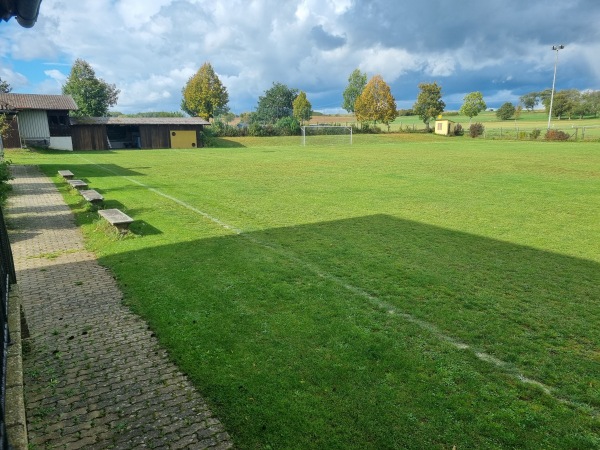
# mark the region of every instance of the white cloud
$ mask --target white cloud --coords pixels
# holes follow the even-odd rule
[[[479,90],[504,99],[521,84],[532,90],[548,84],[554,56],[550,50],[555,35],[546,30],[560,29],[566,48],[560,55],[562,82],[566,85],[570,75],[574,87],[600,89],[600,37],[596,31],[600,16],[593,0],[566,2],[548,12],[545,0],[532,0],[525,6],[516,0],[463,1],[460,15],[441,16],[422,13],[421,5],[413,2],[399,4],[396,0],[361,2],[350,0],[300,0],[296,2],[282,2],[278,0],[77,0],[43,0],[39,21],[33,29],[25,30],[13,22],[0,24],[0,65],[13,87],[33,91],[60,91],[59,78],[69,69],[58,67],[52,72],[43,67],[34,75],[15,63],[28,61],[28,68],[36,62],[66,63],[69,68],[77,57],[90,62],[98,76],[122,89],[117,109],[128,112],[139,110],[179,110],[181,90],[189,77],[205,62],[210,62],[229,91],[231,107],[237,112],[251,110],[260,95],[276,81],[310,93],[311,101],[332,109],[337,108],[349,74],[357,67],[371,75],[378,74],[405,96],[404,102],[416,94],[418,82],[436,79],[448,96]],[[543,25],[539,21],[540,11],[547,11]],[[433,0],[432,9],[443,0]]]

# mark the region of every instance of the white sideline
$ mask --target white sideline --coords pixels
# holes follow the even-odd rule
[[[587,412],[594,416],[600,415],[600,410],[585,403],[577,402],[560,396],[554,388],[536,380],[527,377],[521,374],[515,366],[510,363],[501,360],[487,353],[479,351],[471,346],[443,333],[433,324],[415,317],[410,314],[400,311],[393,305],[374,296],[362,289],[347,283],[343,280],[323,270],[316,266],[301,259],[292,252],[275,244],[263,241],[200,210],[185,202],[131,178],[120,174],[78,155],[87,162],[100,168],[105,171],[121,177],[154,193],[170,200],[200,215],[225,229],[243,237],[254,243],[270,250],[285,258],[301,265],[310,271],[315,275],[337,284],[352,293],[364,298],[377,308],[386,312],[391,315],[395,315],[427,331],[440,340],[459,350],[468,350],[477,358],[496,367],[512,378],[524,384],[536,386],[543,392],[561,403]]]

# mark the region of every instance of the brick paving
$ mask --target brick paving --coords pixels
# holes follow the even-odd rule
[[[93,449],[126,449],[149,448],[172,449],[232,449],[231,439],[220,422],[211,412],[197,391],[169,360],[144,322],[121,304],[122,295],[109,271],[99,265],[94,255],[84,249],[81,231],[75,226],[74,217],[51,181],[33,166],[12,166],[13,190],[6,212],[19,285],[29,336],[23,341],[24,390],[30,448]]]

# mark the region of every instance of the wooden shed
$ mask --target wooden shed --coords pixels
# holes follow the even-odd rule
[[[100,117],[84,117],[80,118],[71,118],[71,131],[74,150],[102,150],[132,148],[151,149],[174,148],[195,148],[201,145],[201,132],[206,125],[211,125],[208,121],[198,117],[172,118],[163,118]]]

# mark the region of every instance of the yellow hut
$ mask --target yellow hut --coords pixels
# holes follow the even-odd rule
[[[447,135],[453,135],[455,131],[456,123],[452,121],[445,119],[437,119],[435,122],[435,133],[437,134],[449,136]]]

